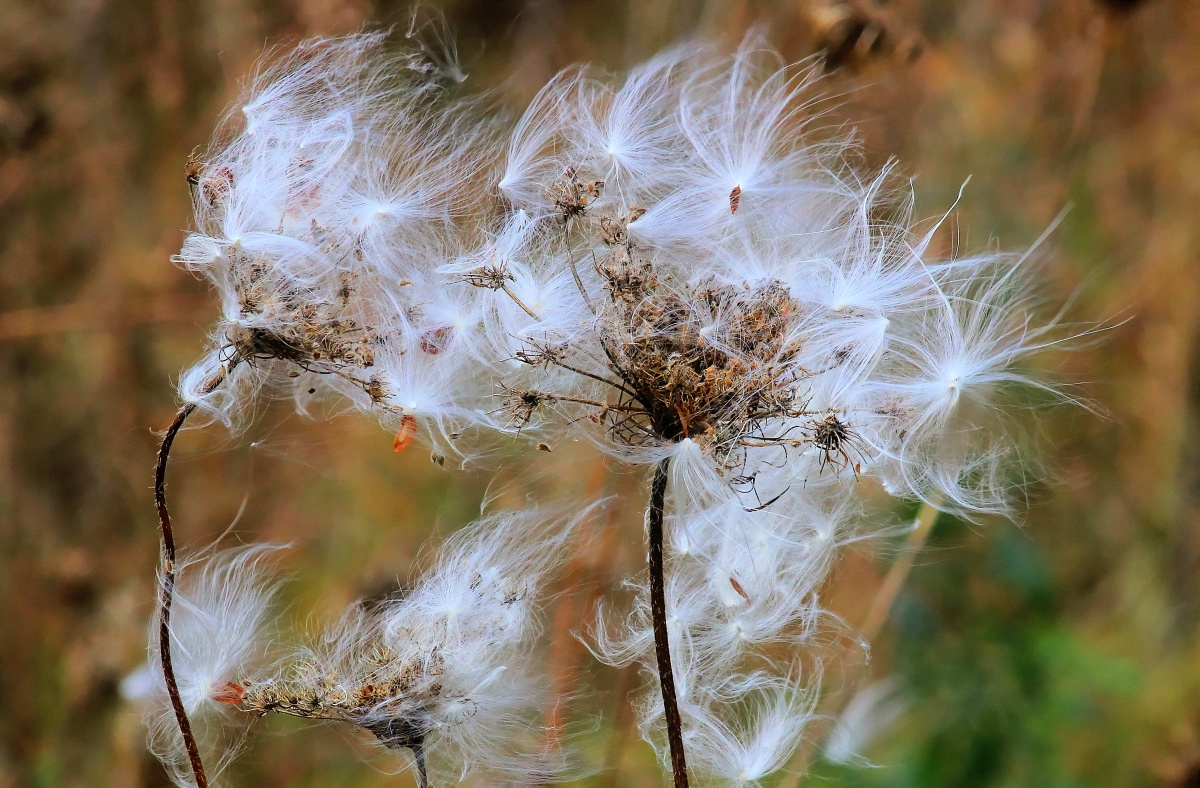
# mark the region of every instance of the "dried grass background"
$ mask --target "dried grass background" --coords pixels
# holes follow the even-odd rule
[[[558,68],[583,59],[617,70],[686,35],[714,36],[732,45],[757,22],[790,60],[830,52],[826,91],[843,96],[825,122],[857,129],[865,167],[899,156],[925,215],[946,210],[966,176],[973,178],[956,215],[961,245],[1018,248],[1036,239],[1066,203],[1074,206],[1047,245],[1044,290],[1051,304],[1081,292],[1070,314],[1077,319],[1131,318],[1103,340],[1070,356],[1061,374],[1109,410],[1106,419],[1068,408],[1051,411],[1034,426],[1055,449],[1050,481],[1033,487],[1022,524],[939,521],[867,666],[855,653],[830,678],[899,676],[912,705],[865,753],[881,768],[817,765],[806,784],[854,786],[1200,786],[1200,36],[1200,4],[1192,0],[1099,3],[1094,0],[627,0],[447,0],[441,4],[475,86],[497,90],[515,108]],[[150,486],[155,436],[175,411],[173,377],[198,355],[215,307],[203,285],[168,263],[190,221],[183,166],[262,51],[307,37],[408,22],[408,5],[367,0],[3,0],[0,17],[0,786],[163,786],[162,769],[143,752],[138,712],[119,698],[118,683],[143,657],[157,546]],[[490,478],[437,469],[419,449],[394,455],[390,438],[360,416],[306,423],[281,404],[263,407],[252,432],[233,441],[216,426],[183,434],[171,473],[172,504],[184,544],[202,547],[236,524],[225,540],[287,540],[290,609],[328,615],[355,597],[384,593],[410,577],[426,538],[449,533],[476,515]],[[607,490],[621,499],[570,565],[570,584],[551,621],[557,686],[598,692],[600,698],[547,710],[548,715],[604,710],[603,721],[582,740],[592,762],[612,767],[581,786],[662,785],[648,748],[637,739],[623,696],[638,678],[598,669],[571,635],[610,580],[641,567],[642,479],[565,447],[531,460],[521,476],[492,487],[516,506],[525,494],[562,497]],[[385,774],[343,730],[270,722],[230,778],[235,786],[406,786],[412,778]],[[881,544],[846,557],[828,591],[834,607],[859,622],[895,551]]]

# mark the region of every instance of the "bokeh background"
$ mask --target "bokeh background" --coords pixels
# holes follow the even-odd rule
[[[825,126],[857,133],[865,170],[898,157],[924,216],[942,213],[971,175],[952,233],[963,248],[1028,246],[1067,204],[1071,210],[1043,247],[1039,286],[1050,307],[1074,297],[1069,318],[1119,326],[1060,360],[1058,373],[1105,412],[1059,407],[1031,424],[1050,448],[1044,481],[1031,487],[1018,522],[938,520],[867,663],[849,648],[845,667],[832,666],[827,711],[843,708],[859,687],[883,680],[892,698],[854,729],[865,762],[816,761],[800,784],[840,786],[1200,786],[1200,1],[1064,0],[447,0],[424,8],[447,19],[472,84],[518,109],[555,70],[583,59],[617,71],[684,36],[705,36],[732,46],[756,24],[790,61],[824,53]],[[0,786],[166,786],[160,766],[145,753],[138,709],[122,699],[119,682],[143,660],[158,544],[150,487],[156,436],[174,413],[176,374],[198,356],[216,307],[205,286],[168,262],[190,222],[184,165],[264,49],[310,36],[409,23],[408,4],[367,0],[0,0]],[[251,432],[234,439],[217,426],[186,432],[177,444],[170,485],[179,534],[191,546],[265,539],[290,542],[285,597],[298,620],[332,614],[353,598],[384,593],[407,580],[436,541],[473,518],[486,494],[519,506],[524,497],[619,496],[576,555],[549,624],[555,688],[598,696],[547,710],[547,716],[603,713],[580,743],[598,772],[579,786],[661,786],[652,755],[633,730],[627,696],[641,679],[598,667],[572,636],[615,579],[640,569],[643,479],[579,450],[538,456],[510,480],[444,471],[419,450],[393,454],[390,437],[357,415],[305,422],[281,404],[263,407]],[[228,778],[234,786],[409,786],[348,732],[271,721]],[[838,568],[826,595],[850,623],[860,621],[900,548],[885,542],[853,552]]]

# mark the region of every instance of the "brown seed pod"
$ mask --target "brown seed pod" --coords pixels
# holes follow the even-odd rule
[[[199,159],[194,151],[185,164],[185,177],[190,189],[194,191],[200,182],[200,177],[205,165],[203,161]]]

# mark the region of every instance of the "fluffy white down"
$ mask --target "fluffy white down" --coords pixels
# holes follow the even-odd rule
[[[889,171],[863,179],[844,160],[849,140],[811,138],[811,71],[787,67],[755,37],[730,56],[697,44],[669,50],[617,81],[578,67],[555,77],[512,125],[446,93],[409,54],[388,55],[381,36],[307,42],[255,79],[208,153],[196,187],[197,227],[176,259],[215,284],[224,307],[209,354],[181,379],[182,395],[235,426],[261,390],[289,393],[303,412],[332,395],[464,462],[478,456],[490,435],[520,433],[537,443],[582,434],[613,455],[635,464],[672,460],[668,600],[677,677],[695,766],[717,782],[754,783],[785,763],[811,713],[814,676],[777,656],[805,648],[823,620],[817,593],[840,546],[875,531],[860,511],[860,482],[873,478],[895,496],[933,501],[964,515],[1005,510],[1013,447],[996,415],[1017,387],[1056,391],[1021,371],[1029,355],[1059,343],[1057,326],[1033,322],[1026,258],[996,253],[946,260],[929,259],[935,226],[919,230]],[[772,364],[785,406],[732,436],[715,429],[659,440],[613,426],[624,395],[612,381],[613,351],[634,341],[613,323],[622,314],[599,262],[622,244],[653,265],[659,301],[680,305],[663,335],[697,337],[725,358]],[[471,650],[474,636],[456,618],[477,603],[458,574],[436,575],[395,610]],[[734,342],[736,300],[712,293],[755,294],[781,292],[779,351],[766,360]],[[609,662],[653,664],[647,604],[641,598],[627,624],[600,625],[594,651]],[[465,661],[463,682],[523,696],[507,656],[503,676],[486,659]],[[655,688],[642,705],[642,728],[663,753]],[[206,395],[199,389],[222,365],[232,373],[225,385]],[[475,745],[454,731],[479,728],[466,723],[444,731],[465,754]],[[496,554],[487,560],[514,572],[513,559]],[[504,542],[528,563],[537,553]],[[300,338],[255,345],[261,336]]]
[[[541,717],[546,698],[541,643],[542,586],[563,557],[563,551],[581,516],[559,517],[536,511],[491,516],[457,533],[440,549],[438,559],[411,590],[368,611],[357,605],[348,610],[342,621],[317,637],[290,659],[305,662],[313,675],[334,676],[350,685],[370,677],[379,669],[371,661],[378,644],[383,644],[401,665],[438,665],[437,674],[429,679],[437,693],[419,709],[428,726],[424,744],[434,784],[454,784],[472,774],[526,783],[566,773],[561,752],[546,751]],[[357,722],[361,725],[384,722],[412,701],[399,695],[382,701]],[[288,676],[288,660],[283,661],[280,676]]]
[[[542,585],[557,566],[580,518],[592,513],[586,508],[567,517],[534,510],[486,517],[452,536],[412,588],[379,604],[353,604],[340,619],[312,633],[290,634],[272,626],[268,611],[276,585],[262,560],[276,547],[263,545],[213,554],[184,565],[180,570],[172,620],[172,657],[181,695],[202,749],[210,781],[215,781],[239,751],[249,723],[271,710],[317,720],[350,722],[388,742],[378,731],[415,722],[420,729],[423,754],[436,784],[454,784],[470,774],[521,783],[569,773],[564,749],[545,748],[541,726],[546,686],[540,675]],[[125,693],[146,703],[152,748],[179,786],[193,785],[193,777],[162,677],[154,619],[147,665],[125,681]],[[355,701],[371,692],[371,702]]]
[[[172,662],[180,694],[202,750],[210,779],[215,780],[238,753],[249,719],[216,698],[228,697],[227,684],[260,674],[271,661],[269,629],[273,621],[271,603],[278,586],[266,561],[281,547],[274,545],[253,545],[181,560],[178,565],[170,628]],[[163,677],[159,654],[159,620],[156,614],[151,622],[147,665],[135,675],[149,678],[142,692],[150,734],[150,748],[166,766],[169,776],[178,786],[191,786],[195,783]]]

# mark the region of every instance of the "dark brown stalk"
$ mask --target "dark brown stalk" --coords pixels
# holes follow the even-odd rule
[[[159,653],[166,685],[198,788],[207,788],[208,784],[197,743],[181,698],[172,664],[170,648],[170,616],[174,589],[176,552],[172,528],[165,495],[165,476],[170,450],[176,436],[186,420],[196,408],[193,402],[182,407],[165,433],[158,452],[154,488],[162,540],[162,557],[159,608]],[[223,368],[204,385],[200,395],[211,393],[224,380],[227,370]]]
[[[429,788],[425,757],[424,751],[422,743],[418,741],[413,743],[410,748],[413,754],[418,771],[419,779],[419,788]]]
[[[650,578],[650,593],[656,657],[664,706],[664,712],[675,788],[689,788],[682,732],[682,724],[677,700],[669,645],[665,597],[663,543],[663,529],[666,491],[668,482],[669,459],[664,459],[657,465],[653,479],[648,514],[648,562]]]

